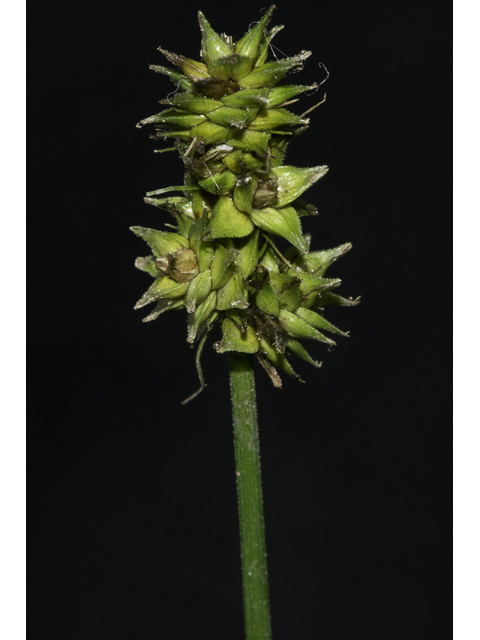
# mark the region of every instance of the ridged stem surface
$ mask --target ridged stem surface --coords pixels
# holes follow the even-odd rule
[[[229,355],[234,434],[237,488],[238,494],[243,584],[246,640],[271,640],[270,614],[262,490],[256,400],[253,366],[253,356],[232,351]]]

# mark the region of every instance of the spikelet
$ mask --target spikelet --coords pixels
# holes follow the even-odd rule
[[[155,124],[155,140],[172,139],[183,160],[186,174],[184,184],[147,193],[146,202],[168,212],[176,219],[176,233],[132,226],[133,232],[147,242],[152,254],[135,262],[137,267],[153,276],[154,282],[136,304],[135,309],[155,302],[155,307],[143,321],[154,320],[165,311],[187,309],[187,340],[191,343],[201,340],[196,362],[203,387],[199,356],[208,332],[216,326],[221,327],[222,338],[213,345],[218,353],[233,351],[256,354],[276,387],[282,387],[278,369],[298,378],[286,357],[291,353],[318,367],[298,340],[306,338],[334,345],[333,339],[325,334],[348,336],[322,316],[323,307],[332,304],[352,306],[359,300],[346,299],[332,292],[341,284],[339,279],[325,277],[326,268],[352,247],[348,243],[327,251],[309,253],[309,237],[302,232],[301,217],[316,214],[316,208],[301,199],[302,194],[329,170],[326,166],[300,168],[282,164],[291,137],[307,129],[309,119],[293,113],[283,106],[297,96],[317,86],[279,84],[289,72],[302,67],[310,52],[303,51],[293,57],[271,62],[266,62],[270,41],[282,27],[267,29],[273,7],[235,44],[230,37],[216,33],[200,11],[198,15],[202,35],[201,62],[159,49],[179,71],[153,64],[152,69],[169,77],[179,89],[167,99],[159,101],[168,108],[155,115],[146,118],[136,125]],[[292,245],[283,256],[272,239],[277,236],[286,240]]]

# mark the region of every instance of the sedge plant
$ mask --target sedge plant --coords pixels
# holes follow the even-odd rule
[[[176,90],[160,102],[166,109],[141,121],[137,126],[154,125],[153,139],[174,145],[157,151],[178,151],[185,167],[183,184],[147,192],[145,202],[173,215],[174,229],[159,230],[135,226],[131,230],[148,244],[151,254],[136,259],[136,267],[152,276],[153,282],[136,304],[136,310],[154,304],[144,322],[155,320],[166,311],[186,311],[187,315],[187,342],[198,345],[196,361],[202,390],[205,385],[199,358],[210,331],[222,331],[213,345],[216,353],[229,355],[239,513],[246,635],[247,640],[268,640],[271,636],[257,417],[253,363],[255,357],[278,389],[282,386],[280,371],[299,379],[289,360],[293,354],[317,367],[322,365],[310,356],[301,341],[308,338],[330,346],[336,344],[331,336],[349,335],[330,323],[322,314],[329,305],[354,306],[358,301],[334,293],[342,281],[325,275],[328,268],[352,246],[348,243],[326,250],[310,251],[310,235],[302,231],[302,218],[318,214],[316,208],[301,197],[306,190],[328,172],[328,166],[294,167],[283,163],[290,140],[307,129],[312,108],[300,116],[287,109],[301,94],[317,89],[317,85],[294,85],[283,82],[289,71],[300,70],[311,52],[303,51],[294,56],[268,62],[270,42],[283,27],[267,28],[275,6],[271,6],[240,40],[217,34],[200,11],[198,15],[202,38],[201,62],[158,48],[175,69],[151,64],[151,69],[172,79]]]

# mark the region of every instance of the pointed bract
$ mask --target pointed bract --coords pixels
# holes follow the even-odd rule
[[[152,256],[145,257],[140,257],[135,260],[135,266],[140,270],[148,273],[156,279],[161,275],[159,271],[155,265],[156,259]]]
[[[234,203],[238,210],[242,212],[242,213],[251,214],[252,212],[254,196],[257,189],[258,179],[253,176],[248,175],[237,178],[234,191]]]
[[[262,209],[255,209],[252,211],[251,218],[254,224],[264,231],[273,233],[286,239],[302,252],[308,252],[308,247],[302,233],[300,221],[295,211],[292,207],[285,207],[281,209],[276,209],[269,207]]]
[[[309,188],[313,184],[328,172],[328,166],[321,166],[303,169],[290,166],[284,166],[272,169],[272,175],[277,179],[278,191],[278,199],[277,206],[282,207],[291,203]]]
[[[301,343],[294,339],[290,338],[287,343],[287,348],[288,350],[306,361],[310,364],[318,368],[322,366],[322,363],[316,361],[312,359]]]
[[[236,43],[235,49],[238,54],[249,57],[253,63],[257,57],[261,41],[266,27],[275,8],[275,5],[271,5],[259,22],[247,32],[243,38]]]
[[[267,105],[269,92],[268,89],[262,88],[256,89],[248,89],[240,90],[232,94],[223,97],[221,101],[224,105],[233,107],[252,108],[261,107]]]
[[[164,299],[159,301],[152,312],[142,319],[142,322],[149,322],[154,320],[167,311],[180,309],[184,307],[183,301],[182,299],[176,300],[170,300]]]
[[[223,287],[218,290],[217,301],[216,307],[218,310],[239,309],[244,309],[248,308],[249,304],[245,295],[242,275],[239,269],[234,271],[229,279]]]
[[[284,354],[278,353],[268,340],[264,337],[260,335],[259,338],[260,350],[270,361],[275,367],[279,367],[292,377],[299,379],[301,378],[295,372],[285,356]]]
[[[135,226],[130,228],[135,234],[143,239],[151,248],[153,253],[157,258],[174,252],[182,246],[188,248],[189,244],[188,240],[177,234],[170,232],[165,232],[137,226]]]
[[[239,239],[236,243],[237,254],[235,258],[235,263],[241,271],[243,278],[247,279],[253,274],[258,264],[258,257],[259,253],[258,248],[259,231],[257,228],[251,235],[243,239]]]
[[[200,180],[198,184],[208,192],[217,195],[226,195],[233,189],[236,183],[236,175],[230,171],[225,171],[211,176],[203,180]]]
[[[219,243],[218,243],[212,260],[211,269],[212,289],[218,289],[224,286],[232,274],[235,264],[235,259],[238,254],[237,250],[231,247],[227,247]]]
[[[255,305],[265,313],[271,316],[277,317],[280,311],[279,302],[269,281],[265,281],[256,295],[255,300]],[[270,278],[274,276],[275,274],[271,274]]]
[[[212,244],[203,240],[202,239],[207,221],[206,213],[202,218],[192,225],[189,232],[189,243],[191,248],[195,252],[200,270],[203,271],[209,268],[214,254],[215,248]]]
[[[208,71],[207,66],[204,64],[191,59],[186,58],[183,56],[169,52],[159,47],[158,50],[172,63],[181,68],[184,75],[195,82],[203,79],[207,79],[210,77]]]
[[[184,75],[172,69],[167,68],[160,65],[149,65],[149,68],[154,71],[168,76],[181,90],[185,91],[196,92],[195,84]]]
[[[185,307],[189,313],[193,313],[199,303],[203,301],[210,293],[212,286],[210,270],[206,270],[201,272],[191,280],[185,296]]]
[[[347,337],[348,333],[343,332],[339,329],[330,323],[322,316],[310,310],[305,308],[299,307],[296,311],[296,315],[309,324],[315,328],[323,331],[327,331],[335,333],[342,336]]]
[[[234,321],[226,317],[222,324],[222,329],[223,337],[221,342],[217,342],[214,346],[215,350],[219,353],[224,353],[230,351],[235,351],[243,353],[248,353],[252,354],[257,352],[259,348],[258,339],[252,327],[247,326],[247,332],[241,332]]]
[[[194,313],[189,313],[187,321],[188,331],[187,342],[194,343],[197,337],[197,333],[202,324],[208,320],[213,314],[216,304],[217,295],[215,291],[212,291],[204,301],[195,309]]]
[[[269,30],[262,38],[260,44],[256,61],[254,66],[257,67],[263,65],[267,59],[268,55],[269,47],[272,40],[284,27],[283,25],[279,25]]]
[[[360,297],[353,299],[347,299],[336,294],[330,292],[326,292],[319,295],[316,302],[317,302],[316,307],[320,307],[327,306],[333,304],[343,306],[355,306],[360,303]]]
[[[295,96],[310,90],[315,90],[318,86],[315,84],[310,86],[306,85],[301,85],[281,86],[270,89],[268,93],[267,101],[265,106],[269,109],[280,106],[284,103],[291,100]]]
[[[232,52],[231,50],[225,42],[213,29],[201,11],[198,11],[198,18],[202,35],[202,47],[201,51],[203,60],[208,66],[210,62],[222,57],[229,56]]]
[[[209,63],[209,71],[213,79],[227,81],[231,80],[235,81],[238,80],[248,74],[251,68],[252,64],[251,60],[248,57],[235,54],[231,54],[230,56],[215,60]]]
[[[240,87],[250,89],[264,87],[274,87],[284,78],[288,71],[303,66],[303,62],[311,55],[311,52],[303,51],[295,56],[274,62],[267,63],[261,66],[257,67],[250,73],[242,78],[239,82]]]
[[[304,271],[306,271],[312,274],[314,273],[319,276],[323,276],[328,267],[340,257],[350,250],[352,246],[349,242],[333,249],[311,253],[307,255],[301,255],[295,260],[294,265],[299,267]]]
[[[335,342],[322,334],[309,324],[294,314],[286,310],[282,309],[279,314],[279,320],[281,325],[289,336],[296,338],[304,338],[317,340],[331,345],[335,345]]]
[[[229,238],[244,237],[250,234],[253,230],[254,226],[250,218],[236,208],[230,196],[220,196],[212,212],[212,217],[203,236],[205,240],[212,240],[218,238]]]
[[[167,276],[157,279],[153,284],[136,304],[134,308],[135,310],[160,299],[165,298],[169,299],[182,298],[187,291],[189,284],[188,283],[179,283]]]

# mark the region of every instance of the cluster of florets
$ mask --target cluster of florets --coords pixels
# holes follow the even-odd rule
[[[308,338],[334,345],[324,331],[347,336],[312,309],[322,310],[328,304],[353,305],[357,302],[332,293],[341,280],[324,277],[326,269],[352,246],[348,243],[331,250],[309,253],[309,236],[302,233],[300,217],[316,214],[316,208],[300,199],[303,192],[327,172],[327,167],[300,168],[282,165],[289,140],[308,126],[308,118],[296,115],[285,108],[294,97],[317,86],[276,86],[290,70],[301,67],[309,52],[274,62],[266,62],[270,41],[282,27],[266,30],[274,6],[235,44],[230,36],[216,34],[201,12],[199,18],[202,35],[202,63],[161,50],[169,61],[181,68],[180,72],[159,66],[151,66],[154,70],[170,77],[179,88],[174,95],[161,102],[171,107],[140,122],[138,126],[152,122],[157,128],[155,139],[172,138],[184,162],[186,172],[185,185],[149,192],[145,201],[171,213],[176,220],[176,233],[132,226],[133,231],[148,243],[153,255],[137,259],[136,266],[154,277],[154,282],[138,302],[135,309],[156,301],[156,307],[143,321],[153,320],[166,310],[187,309],[188,341],[202,344],[211,328],[221,325],[222,339],[213,345],[217,352],[235,351],[256,354],[276,386],[282,386],[277,367],[298,378],[285,355],[291,352],[317,366],[297,339]],[[282,255],[271,236],[279,236],[293,245]],[[172,191],[182,191],[183,196],[157,197]]]

